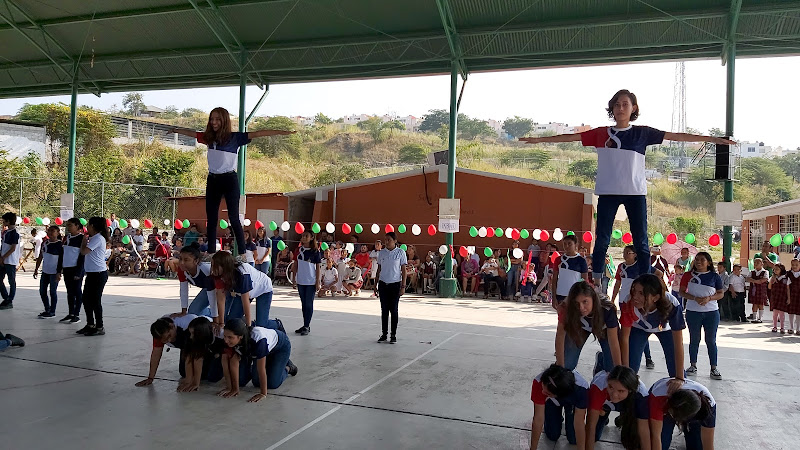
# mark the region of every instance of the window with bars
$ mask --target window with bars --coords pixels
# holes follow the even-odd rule
[[[765,238],[764,231],[765,219],[760,219],[756,220],[749,220],[749,249],[756,252],[761,251],[761,247],[763,243]]]
[[[796,240],[800,230],[800,214],[791,214],[789,215],[781,215],[779,218],[779,233],[784,237],[788,232],[794,235]],[[787,252],[790,253],[794,250],[794,243],[788,245],[782,244],[779,248],[781,253]]]

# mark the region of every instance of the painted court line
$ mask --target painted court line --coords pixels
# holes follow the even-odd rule
[[[340,409],[344,405],[348,405],[361,396],[400,372],[414,363],[423,358],[460,334],[462,332],[457,332],[452,335],[441,342],[390,373],[346,400],[340,405],[330,410],[284,438],[266,449],[267,450],[274,450],[303,432]]]

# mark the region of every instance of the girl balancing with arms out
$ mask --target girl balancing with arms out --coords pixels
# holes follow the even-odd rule
[[[547,143],[580,141],[585,146],[594,146],[599,154],[595,192],[598,197],[596,224],[596,236],[593,261],[605,261],[615,215],[620,205],[624,205],[630,221],[631,231],[638,256],[639,274],[647,273],[650,262],[650,255],[647,233],[645,161],[646,146],[659,144],[666,140],[688,142],[709,142],[717,144],[736,144],[729,139],[684,133],[671,133],[644,126],[632,126],[631,123],[639,117],[640,111],[636,96],[629,91],[624,89],[617,92],[609,101],[606,109],[609,118],[615,121],[615,126],[595,128],[582,133],[555,135],[557,136],[520,138],[525,143]],[[601,286],[603,264],[596,264],[593,271],[594,285]]]
[[[280,135],[286,135],[295,133],[294,131],[276,130],[262,130],[244,133],[231,131],[230,113],[224,108],[218,107],[212,110],[209,116],[208,123],[204,132],[194,132],[182,129],[173,129],[173,132],[197,139],[201,143],[206,144],[208,148],[207,156],[209,172],[207,180],[206,201],[206,208],[207,220],[209,225],[207,230],[209,246],[209,253],[213,253],[217,250],[214,244],[216,240],[217,224],[219,220],[219,206],[224,196],[226,202],[230,224],[236,239],[238,253],[243,256],[246,250],[243,229],[239,214],[239,206],[240,194],[239,179],[236,171],[238,151],[240,147],[249,143],[253,138]]]

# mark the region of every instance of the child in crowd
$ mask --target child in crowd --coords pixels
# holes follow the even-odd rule
[[[729,276],[728,285],[728,291],[731,297],[732,305],[732,320],[739,322],[746,322],[747,318],[745,310],[746,278],[741,273],[743,267],[739,264],[734,264],[731,275]]]
[[[462,288],[462,297],[474,292],[477,297],[477,288],[480,281],[478,275],[480,268],[479,264],[477,260],[468,255],[460,265]]]
[[[16,228],[16,214],[12,212],[6,212],[2,216],[3,227],[7,228],[2,235],[2,245],[0,245],[0,294],[3,300],[0,304],[0,310],[10,309],[13,308],[13,302],[16,292],[16,270],[19,263],[21,251],[20,236]],[[5,278],[8,278],[9,286],[7,290],[5,283]]]
[[[350,258],[350,254],[347,248],[345,247],[340,249],[340,255],[338,261],[336,265],[339,276],[340,275],[338,280],[337,285],[336,293],[343,294],[344,292],[344,275],[347,269]]]
[[[350,296],[354,296],[358,295],[363,284],[362,269],[357,264],[356,259],[352,258],[347,262],[347,268],[344,274],[343,288],[346,295]]]
[[[433,283],[437,270],[437,264],[433,260],[433,256],[431,252],[427,252],[426,259],[422,266],[423,286],[423,293],[426,294],[433,293],[434,289]]]
[[[754,258],[754,270],[750,272],[750,276],[746,279],[750,284],[750,290],[748,300],[752,305],[752,311],[753,319],[750,323],[762,323],[764,305],[768,303],[767,286],[769,279],[769,273],[764,267],[762,258]]]
[[[773,268],[773,274],[768,284],[770,297],[769,301],[772,312],[773,320],[773,327],[772,332],[778,332],[778,322],[780,322],[780,333],[785,334],[785,326],[786,312],[788,308],[788,302],[790,293],[787,281],[785,265],[780,264],[776,264]],[[792,325],[790,322],[789,328],[790,330]]]
[[[589,401],[588,394],[589,384],[576,370],[569,370],[555,363],[534,378],[532,385],[531,399],[534,404],[534,410],[531,428],[531,435],[530,450],[536,450],[539,446],[539,441],[543,430],[548,440],[555,442],[561,437],[562,423],[565,423],[567,442],[572,445],[578,445],[579,449],[584,448],[585,440],[585,423],[586,411]]]
[[[40,280],[40,294],[44,307],[44,311],[37,316],[42,319],[51,318],[55,317],[55,313],[57,302],[57,289],[62,277],[63,251],[63,244],[60,233],[60,228],[54,225],[49,227],[47,231],[48,240],[43,243],[43,247],[39,257],[36,262],[36,268],[34,273],[37,273],[41,264],[42,270],[42,274]]]
[[[689,249],[685,247],[683,247],[680,252],[680,257],[675,264],[683,266],[684,272],[691,269],[691,262],[692,262],[690,254]]]
[[[255,267],[255,258],[257,250],[257,246],[251,235],[249,230],[244,230],[245,245],[245,254],[244,258],[246,263],[254,267]]]
[[[685,302],[680,296],[680,285],[685,269],[683,265],[676,263],[673,267],[673,274],[671,277],[671,291],[672,295],[676,297],[682,304],[685,310]]]
[[[309,230],[302,232],[300,245],[292,267],[293,274],[291,278],[293,283],[297,288],[301,301],[303,318],[304,322],[303,326],[295,331],[296,333],[304,336],[310,334],[310,324],[313,314],[313,304],[315,293],[320,290],[321,254],[316,238]]]
[[[321,280],[321,287],[318,292],[318,297],[325,297],[328,292],[335,297],[336,285],[338,284],[339,278],[338,270],[334,265],[333,259],[330,257],[330,253],[326,249],[326,255],[328,256],[325,260],[325,267],[322,271]]]
[[[66,288],[68,305],[68,315],[59,321],[62,323],[77,323],[81,321],[79,316],[82,303],[82,284],[85,273],[84,268],[84,256],[79,252],[84,238],[83,231],[83,227],[78,218],[70,218],[65,224],[67,235],[64,242],[63,251],[62,270],[64,282]]]
[[[787,280],[786,282],[789,286],[789,297],[787,302],[788,322],[788,333],[800,334],[800,260],[794,258],[791,262],[790,270],[786,274]]]
[[[556,299],[559,303],[563,302],[570,291],[572,285],[582,280],[588,281],[589,277],[588,270],[588,266],[586,260],[577,253],[578,242],[576,235],[568,235],[563,238],[564,246],[564,253],[560,258],[559,263],[555,268],[553,279],[553,289],[556,294]],[[601,283],[598,278],[598,285]]]
[[[537,281],[537,275],[533,265],[527,273],[523,272],[523,281],[520,286],[520,292],[522,297],[522,301],[526,303],[531,303],[532,301],[533,293],[535,289]]]
[[[238,396],[240,387],[244,387],[252,380],[253,386],[259,388],[261,392],[251,397],[247,402],[257,402],[267,397],[267,389],[277,389],[289,375],[295,376],[299,369],[290,361],[291,345],[287,335],[282,331],[258,326],[250,328],[241,319],[231,319],[225,323],[224,334],[225,349],[222,354],[222,366],[226,387],[218,392],[218,396],[228,398]]]
[[[501,297],[505,291],[504,279],[499,276],[499,266],[497,261],[494,256],[489,256],[481,268],[481,274],[484,286],[484,299],[488,299],[490,286],[490,282],[495,282],[499,290]]]
[[[91,217],[86,226],[87,233],[84,237],[80,252],[84,257],[84,268],[86,276],[83,294],[84,309],[87,319],[87,325],[75,333],[87,336],[105,335],[103,318],[102,299],[103,291],[108,279],[108,269],[104,257],[104,250],[109,238],[105,219],[101,217]]]
[[[730,297],[728,294],[728,286],[730,275],[728,272],[724,262],[721,261],[717,263],[717,272],[722,281],[723,297],[718,301],[720,316],[720,321],[725,321],[730,320],[732,316],[732,312],[730,308]]]

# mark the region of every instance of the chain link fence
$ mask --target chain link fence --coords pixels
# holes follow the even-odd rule
[[[75,198],[74,213],[76,217],[87,217],[96,216],[107,217],[114,212],[118,218],[134,219],[148,218],[160,224],[165,218],[174,223],[176,206],[175,197],[205,195],[205,190],[201,188],[132,184],[97,181],[76,181],[74,186]],[[16,211],[18,215],[25,217],[58,217],[60,213],[60,196],[67,191],[67,179],[12,177],[7,176],[0,185],[0,198],[6,210]]]

